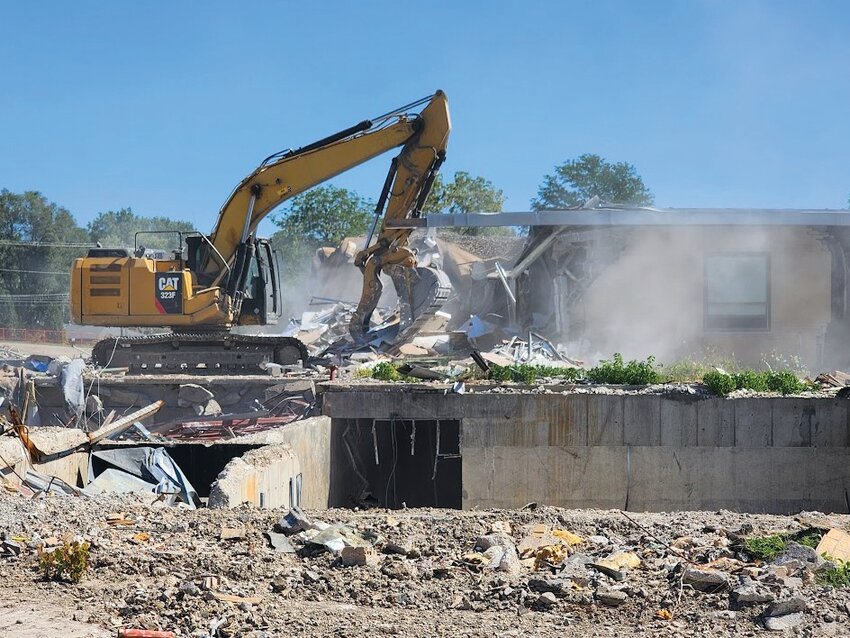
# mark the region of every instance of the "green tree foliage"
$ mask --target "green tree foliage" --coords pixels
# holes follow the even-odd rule
[[[538,191],[538,196],[530,203],[535,210],[554,209],[564,209],[581,205],[593,197],[598,196],[603,202],[641,206],[653,205],[654,197],[648,189],[632,164],[621,162],[612,163],[595,154],[583,154],[577,159],[567,161],[555,167],[554,174],[546,175]]]
[[[122,247],[134,249],[136,233],[143,230],[146,233],[138,236],[138,243],[148,248],[164,250],[169,251],[179,247],[178,237],[177,233],[157,234],[148,234],[148,231],[181,231],[185,232],[194,230],[191,223],[160,216],[147,217],[136,215],[131,208],[124,208],[117,211],[100,212],[95,219],[88,224],[88,233],[93,244],[99,242],[105,247]]]
[[[505,199],[503,191],[495,187],[491,181],[479,176],[474,176],[464,171],[455,172],[453,179],[448,183],[443,180],[442,175],[438,175],[422,211],[429,214],[449,213],[456,214],[475,212],[501,212]],[[458,228],[455,232],[472,235],[487,234],[502,234],[511,233],[508,228]]]
[[[291,203],[273,221],[282,229],[273,235],[272,244],[276,248],[283,267],[290,277],[297,276],[309,270],[310,260],[316,249],[322,246],[337,246],[344,237],[364,234],[370,225],[373,214],[373,205],[352,191],[331,185],[325,185],[310,190],[292,199]]]
[[[69,281],[68,277],[73,259],[84,254],[87,250],[82,247],[41,246],[29,245],[34,242],[50,244],[75,243],[88,243],[87,231],[79,227],[69,211],[49,201],[42,194],[32,191],[16,194],[4,189],[0,193],[0,324],[6,327],[20,327],[50,329],[59,329],[68,317],[67,304],[57,298],[68,292]],[[26,245],[16,245],[8,242],[22,242]]]

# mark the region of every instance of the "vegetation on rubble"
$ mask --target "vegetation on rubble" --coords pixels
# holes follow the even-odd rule
[[[759,392],[777,392],[784,395],[797,394],[810,389],[810,385],[797,377],[794,373],[788,370],[775,371],[760,371],[745,369],[731,374],[720,370],[711,370],[703,375],[703,382],[715,395],[724,396],[735,390],[744,389]]]
[[[769,562],[785,551],[791,541],[815,549],[819,543],[824,533],[816,529],[809,529],[794,533],[780,533],[764,536],[745,539],[744,548],[753,559]]]
[[[645,360],[631,360],[626,362],[620,353],[615,353],[611,360],[603,360],[596,366],[589,369],[519,364],[507,366],[491,365],[489,377],[493,381],[532,384],[541,379],[553,379],[567,383],[572,383],[584,380],[595,383],[606,384],[644,385],[660,382],[661,378],[654,357],[649,357]]]
[[[584,372],[582,369],[539,365],[516,364],[507,366],[502,366],[491,364],[489,378],[498,382],[513,382],[527,384],[532,384],[539,379],[550,378],[562,380],[569,383],[578,380]]]
[[[403,379],[403,376],[393,364],[389,362],[379,362],[370,370],[372,378],[383,381],[399,381]]]
[[[817,580],[818,584],[825,586],[830,586],[836,588],[850,587],[850,562],[832,559],[830,559],[835,561],[835,566],[818,575]]]
[[[46,580],[67,581],[74,583],[79,583],[89,566],[89,555],[90,543],[86,541],[66,542],[52,551],[41,550],[39,554],[39,567]]]
[[[621,353],[615,353],[611,360],[603,360],[596,366],[588,370],[586,376],[588,380],[595,383],[635,385],[647,385],[661,382],[662,378],[654,356],[650,356],[644,360],[631,360],[626,363]]]

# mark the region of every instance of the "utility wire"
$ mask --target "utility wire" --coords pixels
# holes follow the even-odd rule
[[[80,248],[92,248],[95,246],[91,243],[72,243],[50,242],[28,241],[4,240],[0,239],[0,245],[31,247],[57,247]]]
[[[46,271],[30,270],[7,268],[0,268],[0,272],[26,273],[27,274],[37,274],[63,276],[69,276],[70,271]]]

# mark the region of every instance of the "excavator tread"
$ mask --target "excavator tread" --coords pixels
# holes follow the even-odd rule
[[[261,363],[268,362],[289,365],[296,364],[300,360],[306,364],[309,359],[307,348],[300,340],[292,337],[235,334],[228,332],[209,332],[205,333],[166,333],[133,337],[118,337],[104,339],[96,343],[92,351],[92,362],[99,367],[127,367],[130,373],[147,374],[203,373],[208,374],[241,374],[264,373]]]

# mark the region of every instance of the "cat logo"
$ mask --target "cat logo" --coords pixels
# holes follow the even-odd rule
[[[159,279],[158,285],[161,292],[163,291],[176,292],[178,287],[178,277],[163,277]]]
[[[156,289],[155,304],[158,311],[162,314],[178,314],[182,313],[182,273],[171,273],[157,273],[156,278]]]

